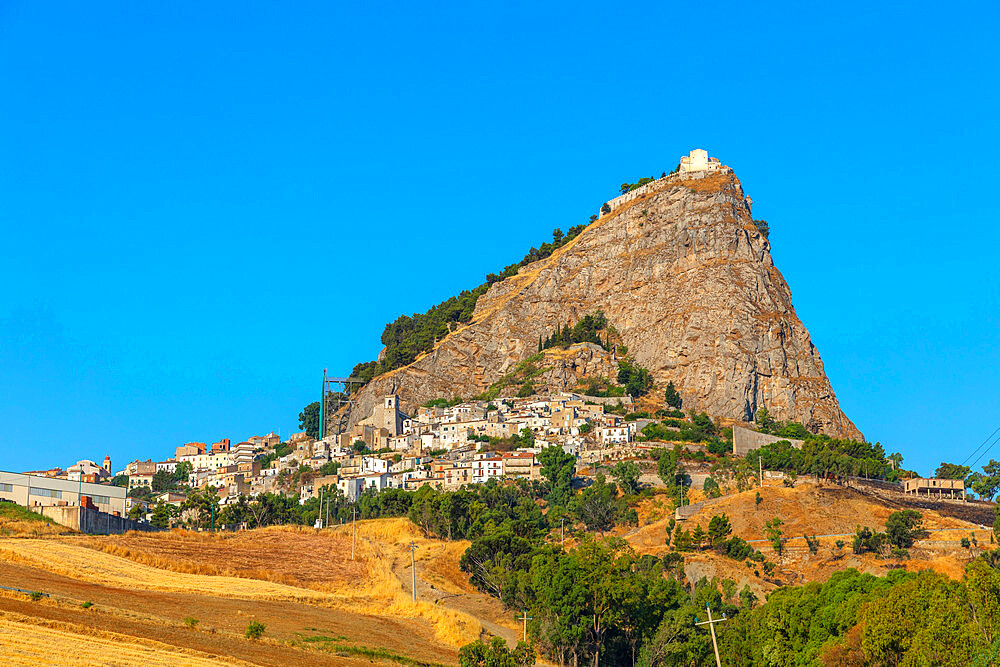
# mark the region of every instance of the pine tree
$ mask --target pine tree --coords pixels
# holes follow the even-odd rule
[[[541,335],[539,335],[538,340],[538,352],[541,352],[543,348],[543,344]]]
[[[682,400],[672,381],[669,381],[665,391],[665,401],[668,406],[678,409],[681,408]]]

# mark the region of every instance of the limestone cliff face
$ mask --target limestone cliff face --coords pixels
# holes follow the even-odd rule
[[[582,234],[548,258],[521,268],[519,274],[495,285],[479,299],[472,322],[447,336],[435,349],[408,366],[376,378],[360,392],[350,422],[363,418],[383,394],[399,393],[404,409],[437,397],[471,396],[481,392],[537,350],[537,338],[550,334],[559,323],[573,322],[601,308],[636,360],[652,372],[660,389],[672,379],[684,399],[684,406],[727,419],[750,421],[758,408],[765,405],[775,418],[798,420],[812,430],[836,436],[860,438],[861,434],[840,408],[817,351],[793,307],[789,287],[773,263],[768,242],[753,224],[749,204],[736,177],[729,170],[695,179],[670,178],[647,186],[645,193],[591,224]],[[562,377],[566,389],[574,388],[579,378],[592,372],[607,372],[609,363],[589,345],[560,360],[564,373],[547,374],[548,379]]]

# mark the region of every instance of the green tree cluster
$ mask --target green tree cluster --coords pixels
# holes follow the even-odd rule
[[[555,332],[543,340],[539,340],[539,351],[555,347],[567,347],[572,344],[586,342],[593,343],[605,347],[610,344],[602,340],[600,334],[607,326],[607,321],[603,311],[599,310],[594,314],[588,314],[572,326],[568,324],[564,327],[558,324]]]
[[[740,657],[745,664],[803,665],[808,664],[925,665],[995,665],[1000,649],[1000,553],[988,552],[967,565],[964,581],[955,581],[929,570],[914,573],[895,568],[883,578],[861,573],[852,568],[836,573],[827,582],[782,588],[771,593],[765,605],[743,611],[721,628],[720,653]]]
[[[645,368],[639,365],[631,357],[627,357],[619,361],[618,366],[618,383],[624,386],[626,394],[635,398],[647,394],[652,388],[654,383],[651,373]]]

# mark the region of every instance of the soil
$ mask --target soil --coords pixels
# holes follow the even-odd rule
[[[36,618],[84,624],[89,628],[114,632],[218,656],[229,656],[259,665],[333,665],[370,664],[370,660],[294,647],[291,643],[305,636],[319,635],[342,637],[358,645],[381,648],[428,662],[454,664],[457,660],[457,651],[438,642],[430,625],[419,619],[400,621],[293,602],[249,601],[192,594],[129,590],[91,584],[19,564],[0,562],[0,579],[8,586],[46,592],[50,597],[34,603],[25,596],[11,595],[0,596],[0,610],[16,612]],[[251,619],[265,623],[267,642],[253,642],[242,636]],[[183,624],[186,617],[198,618],[197,630]],[[79,605],[89,600],[94,606],[84,611]]]

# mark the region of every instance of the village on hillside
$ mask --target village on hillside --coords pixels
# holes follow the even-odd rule
[[[377,494],[387,489],[414,491],[424,486],[448,491],[491,481],[543,481],[540,452],[554,445],[575,459],[574,474],[592,475],[601,464],[653,458],[666,447],[684,447],[686,484],[706,492],[717,487],[705,462],[705,452],[743,457],[751,450],[782,441],[799,448],[803,442],[782,431],[775,435],[737,426],[719,430],[706,415],[689,414],[668,407],[651,414],[638,410],[631,397],[602,398],[573,393],[467,401],[438,399],[418,408],[412,417],[401,410],[398,395],[386,395],[367,417],[345,431],[316,438],[305,431],[294,433],[284,442],[276,433],[252,436],[234,445],[228,437],[211,444],[194,441],[180,445],[164,460],[134,460],[115,472],[108,456],[100,464],[84,459],[68,467],[22,473],[0,472],[0,498],[34,509],[76,529],[91,532],[71,510],[78,507],[129,520],[115,529],[97,522],[93,533],[184,526],[200,527],[200,507],[192,501],[195,494],[213,494],[218,509],[266,494],[296,497],[301,506],[312,498],[337,496],[352,504],[364,494]],[[966,499],[963,480],[907,479],[903,488],[908,492],[937,498]],[[691,438],[696,422],[709,430]],[[893,457],[886,458],[888,467],[895,469]],[[645,481],[660,484],[654,474]],[[678,520],[687,514],[678,509]]]
[[[84,459],[67,468],[25,472],[23,476],[71,483],[43,495],[42,483],[30,482],[31,499],[18,498],[13,484],[0,485],[0,496],[26,505],[79,505],[148,522],[157,503],[181,509],[190,489],[215,489],[220,506],[265,493],[297,493],[302,504],[328,486],[337,489],[347,501],[354,501],[363,493],[394,489],[414,490],[424,485],[450,490],[499,478],[541,480],[538,453],[547,446],[557,445],[584,464],[627,457],[636,445],[636,434],[650,419],[624,419],[631,398],[614,398],[616,414],[606,411],[601,399],[569,393],[554,396],[510,397],[492,401],[454,402],[441,401],[419,408],[412,417],[401,412],[397,395],[386,396],[369,416],[347,431],[317,439],[304,432],[293,433],[285,442],[273,432],[233,444],[228,437],[211,444],[194,441],[180,445],[164,460],[135,460],[114,472],[109,456],[100,464]],[[172,513],[178,523],[184,520],[180,511]]]

